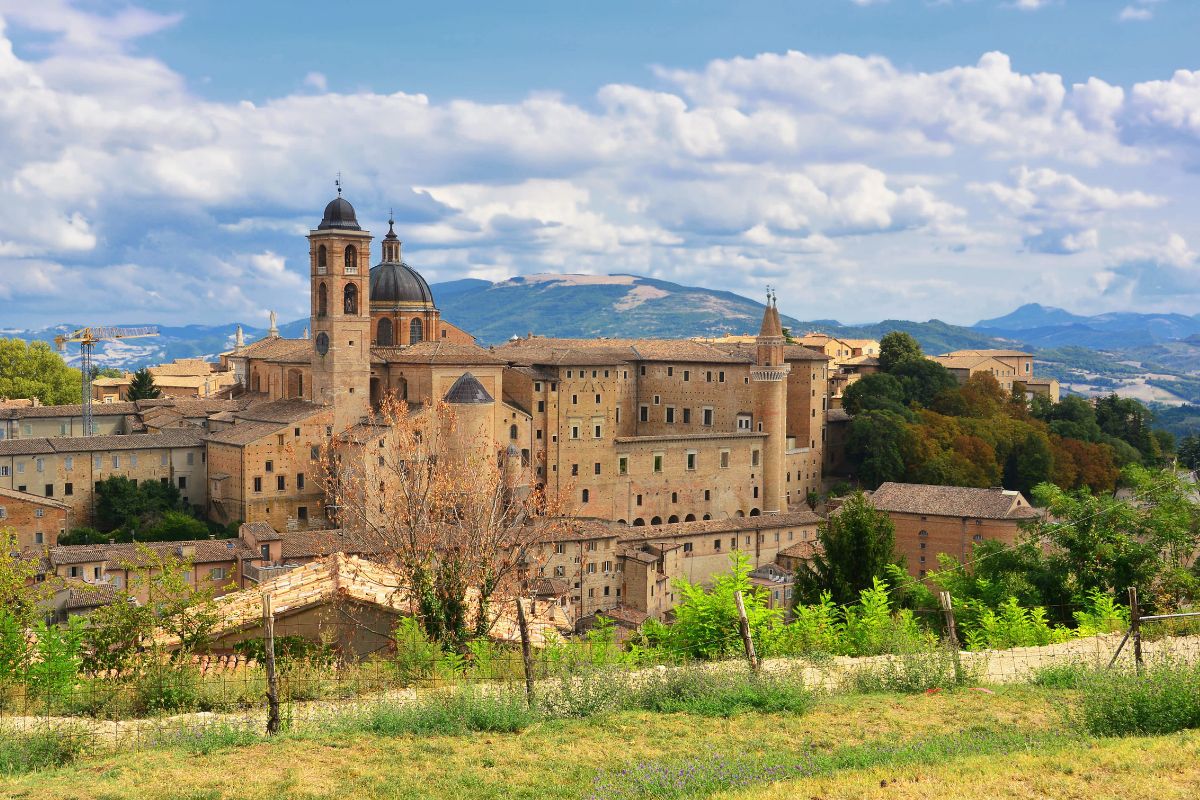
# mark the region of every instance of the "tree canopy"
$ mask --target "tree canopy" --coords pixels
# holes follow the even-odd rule
[[[799,568],[796,577],[796,603],[819,603],[823,594],[828,594],[835,603],[846,604],[856,601],[863,590],[871,588],[876,580],[887,576],[890,565],[898,564],[895,553],[895,528],[889,516],[873,507],[861,491],[850,495],[819,529],[817,548],[813,558]]]
[[[920,345],[912,335],[902,331],[891,331],[883,336],[880,342],[880,352],[879,359],[881,368],[885,371],[889,372],[902,363],[925,358]]]
[[[61,357],[45,342],[0,338],[0,397],[36,399],[45,405],[81,403],[81,375],[79,370],[68,367]]]
[[[153,377],[147,368],[136,371],[133,375],[128,393],[128,400],[156,399],[161,397],[161,392],[155,384]]]

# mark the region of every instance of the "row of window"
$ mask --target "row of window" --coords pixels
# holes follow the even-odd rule
[[[287,481],[285,475],[280,474],[276,476],[276,491],[284,491],[287,489]],[[255,476],[253,479],[253,491],[260,494],[263,490],[263,476]],[[297,473],[295,481],[297,491],[305,489],[305,473]],[[273,472],[273,462],[269,461],[266,464],[266,472]]]
[[[139,462],[137,453],[131,453],[126,457],[125,462],[129,467],[137,467]],[[45,460],[42,456],[34,459],[35,472],[41,473],[45,471]],[[63,470],[74,470],[74,456],[63,456]],[[118,454],[113,454],[110,458],[111,467],[118,470],[122,465],[122,457]],[[93,456],[93,469],[103,469],[105,460],[104,456]],[[195,464],[195,451],[188,451],[185,456],[186,464],[190,466]],[[19,461],[15,463],[16,474],[24,474],[26,470],[26,462]],[[10,475],[10,465],[0,465],[0,477],[6,477]],[[160,458],[160,466],[169,466],[169,453],[161,453]],[[201,453],[203,463],[205,454]]]
[[[353,245],[348,245],[343,252],[344,259],[345,273],[353,275],[358,273],[358,256],[356,247]],[[328,270],[328,251],[325,245],[323,244],[318,247],[317,254],[317,270],[318,274],[327,274]]]

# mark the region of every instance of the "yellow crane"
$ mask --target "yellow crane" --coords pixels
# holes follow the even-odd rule
[[[92,368],[95,344],[99,342],[159,336],[156,327],[128,327],[96,326],[77,329],[69,334],[56,336],[55,343],[60,352],[65,352],[68,343],[79,343],[81,355],[80,368],[82,375],[82,419],[84,436],[95,435],[92,407]]]

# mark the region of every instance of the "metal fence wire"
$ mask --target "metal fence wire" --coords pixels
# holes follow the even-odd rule
[[[276,619],[267,606],[266,625],[250,629],[209,652],[185,656],[163,651],[146,651],[130,669],[84,673],[46,661],[28,663],[17,677],[0,683],[0,732],[52,732],[57,736],[82,738],[90,749],[142,749],[201,735],[217,726],[259,733],[329,724],[384,705],[409,703],[466,690],[506,693],[530,701],[585,674],[601,681],[633,680],[669,669],[746,669],[735,660],[697,665],[680,648],[642,647],[634,656],[618,641],[604,636],[550,643],[542,647],[486,641],[472,642],[459,652],[446,652],[422,640],[411,641],[376,622],[343,614]],[[923,638],[880,638],[875,652],[853,657],[803,651],[803,646],[754,639],[739,622],[706,643],[731,656],[743,655],[755,672],[796,674],[818,691],[863,690],[933,691],[952,686],[979,687],[1036,680],[1059,667],[1138,670],[1159,660],[1200,662],[1200,612],[1141,616],[1135,592],[1130,594],[1130,623],[1119,630],[1019,647],[968,645],[952,599],[944,595],[940,608],[916,610]],[[1065,607],[1049,610],[1061,619],[1080,609]]]

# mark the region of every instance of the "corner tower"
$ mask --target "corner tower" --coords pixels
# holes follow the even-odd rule
[[[322,221],[308,236],[310,244],[312,359],[312,401],[334,407],[334,427],[339,432],[350,428],[367,416],[370,406],[370,320],[368,286],[371,235],[359,227],[353,206],[341,196],[340,185],[337,197],[326,206]]]
[[[756,415],[765,434],[763,461],[763,514],[772,514],[787,510],[784,501],[784,474],[786,443],[786,379],[791,367],[785,362],[784,346],[785,342],[774,293],[768,290],[768,299],[761,328],[756,341],[756,365],[751,371]]]

